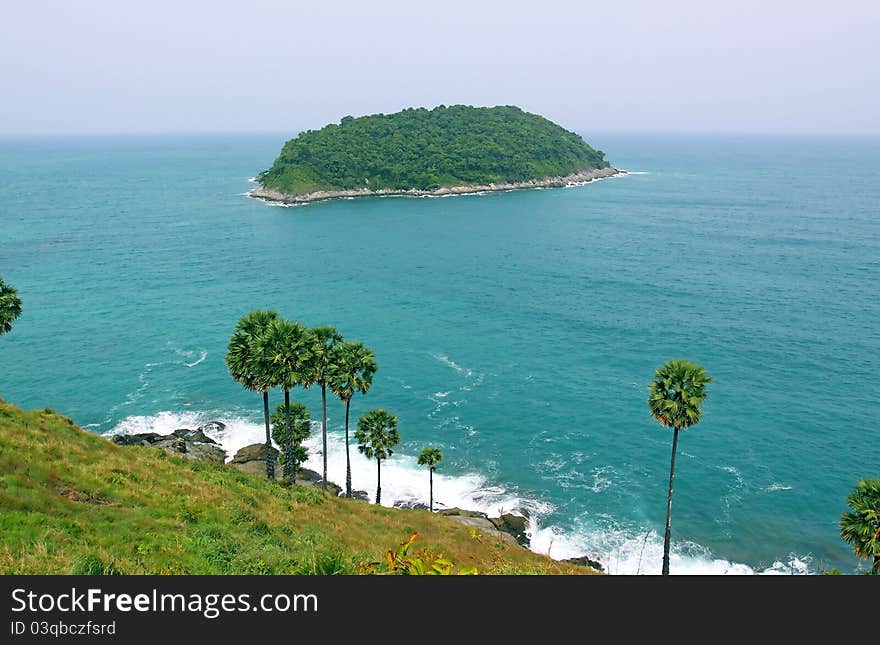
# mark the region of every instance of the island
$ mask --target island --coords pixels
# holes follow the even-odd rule
[[[623,173],[606,162],[604,152],[594,149],[580,136],[543,117],[512,106],[476,107],[460,105],[430,108],[409,108],[393,114],[377,114],[359,117],[347,116],[318,130],[309,130],[286,142],[272,167],[253,178],[260,185],[247,193],[252,197],[283,204],[296,204],[335,198],[381,195],[437,196],[545,187],[560,187],[580,184]]]

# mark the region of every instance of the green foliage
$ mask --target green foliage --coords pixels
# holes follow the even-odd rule
[[[425,447],[422,451],[418,458],[418,465],[427,465],[432,470],[434,470],[439,462],[443,460],[443,455],[439,449],[435,447]]]
[[[237,323],[233,334],[228,344],[228,349],[225,359],[228,369],[232,378],[248,389],[261,392],[271,388],[263,389],[257,378],[260,371],[256,361],[256,341],[268,326],[270,322],[277,318],[277,312],[268,310],[255,310],[244,316]]]
[[[840,534],[843,540],[852,544],[856,557],[872,559],[872,574],[880,576],[880,479],[866,479],[860,481],[851,494],[846,498],[850,511],[843,513],[840,520]]]
[[[330,390],[344,403],[350,400],[356,392],[367,393],[371,386],[373,376],[378,368],[376,364],[374,351],[366,347],[360,342],[341,342],[334,345],[330,355],[330,365],[328,383]]]
[[[434,553],[426,548],[420,549],[413,555],[409,555],[409,550],[417,537],[418,533],[412,533],[407,540],[402,543],[396,551],[386,551],[386,558],[388,573],[396,575],[476,575],[478,572],[476,567],[461,568],[456,572],[454,563],[441,553]],[[367,566],[367,573],[373,573],[375,568],[375,562]],[[368,570],[371,565],[374,570]]]
[[[293,322],[280,318],[275,318],[269,322],[256,338],[254,358],[255,366],[255,378],[261,392],[279,386],[282,390],[289,391],[299,385],[309,385],[312,381],[311,366],[318,348],[315,335],[307,328],[299,322]]]
[[[291,441],[288,451],[288,435],[285,408],[285,404],[279,404],[271,416],[272,432],[272,438],[282,449],[279,460],[282,465],[292,462],[296,468],[308,459],[308,449],[301,444],[311,433],[310,414],[303,403],[294,401],[290,405]]]
[[[85,554],[75,561],[70,571],[70,575],[124,575],[111,563],[106,563],[97,556],[93,554]]]
[[[481,107],[441,105],[433,109],[411,108],[390,115],[378,114],[356,118],[346,117],[338,124],[330,124],[317,131],[307,131],[287,142],[271,168],[260,175],[262,184],[292,195],[318,190],[369,188],[433,190],[441,186],[511,182],[565,175],[581,170],[609,167],[603,152],[594,150],[579,136],[540,116],[528,113],[515,106]]]
[[[649,385],[650,393],[648,403],[652,415],[662,426],[683,429],[699,423],[701,419],[702,403],[707,396],[706,385],[713,380],[700,365],[682,359],[673,359],[655,371],[655,378]]]
[[[293,400],[290,405],[290,417],[293,434],[292,438],[295,443],[300,443],[309,437],[311,428],[310,419],[310,414],[305,404]],[[280,446],[286,445],[287,438],[288,434],[286,424],[286,417],[284,403],[277,405],[275,412],[271,415],[272,435],[273,440]]]
[[[290,573],[297,575],[351,575],[358,572],[357,567],[350,557],[336,547],[331,547],[324,550],[318,551],[313,550],[305,559],[297,564]]]
[[[359,451],[369,459],[375,458],[380,461],[389,458],[393,453],[393,448],[400,442],[400,438],[397,427],[398,419],[383,409],[373,409],[360,417],[355,437],[359,444]]]
[[[11,332],[12,326],[12,322],[18,318],[22,312],[22,304],[16,289],[3,281],[2,276],[0,276],[0,335]]]

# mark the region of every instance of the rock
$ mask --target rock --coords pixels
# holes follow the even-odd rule
[[[442,516],[480,518],[488,521],[488,515],[482,512],[474,511],[453,507],[455,508],[446,509],[438,511],[437,513]],[[494,531],[495,527],[489,522],[490,526]]]
[[[156,433],[143,433],[128,435],[115,435],[110,440],[119,445],[132,445],[153,447],[162,449],[169,453],[182,455],[192,460],[223,464],[226,459],[226,452],[212,440],[199,430],[183,429],[176,430],[170,435],[160,435]]]
[[[526,533],[527,523],[527,518],[523,516],[510,514],[503,514],[497,518],[489,518],[496,529],[504,532],[514,537],[521,546],[528,548],[530,543],[529,538]]]
[[[119,434],[111,436],[111,441],[119,445],[140,445],[149,446],[154,444],[163,438],[163,436],[156,433],[139,433],[137,434]]]
[[[497,530],[492,522],[488,518],[471,515],[446,515],[449,519],[465,525],[471,528],[480,530],[504,542],[514,544],[518,544],[515,538],[508,533]]]
[[[298,468],[296,478],[297,482],[302,484],[309,483],[320,482],[323,476],[315,471],[305,468]]]
[[[499,533],[491,521],[485,518],[465,515],[446,515],[450,519],[474,528],[477,528],[492,533]]]
[[[585,555],[564,560],[562,561],[575,565],[588,567],[604,573],[604,567],[601,562],[600,562]]]
[[[204,434],[203,429],[202,431],[203,426],[195,430],[187,429],[179,429],[174,431],[172,435],[190,442],[217,444],[214,440]]]
[[[320,489],[323,479],[321,475],[315,471],[301,467],[297,472],[296,479],[297,484],[309,486]],[[335,483],[328,481],[326,488],[327,492],[334,496],[338,496],[343,493],[343,489]]]
[[[212,463],[224,464],[228,453],[216,444],[200,443],[189,445],[186,456],[194,460]]]
[[[429,510],[429,506],[419,501],[409,500],[396,500],[393,505],[394,508],[403,509]]]
[[[266,478],[266,452],[267,448],[265,443],[250,444],[240,449],[229,463],[235,468],[244,473],[259,477]],[[278,450],[273,447],[269,447],[270,454],[275,466],[276,479],[280,479],[281,472],[278,465]]]
[[[196,430],[206,435],[208,432],[217,433],[221,433],[225,430],[226,426],[225,424],[219,421],[209,421],[199,426]]]

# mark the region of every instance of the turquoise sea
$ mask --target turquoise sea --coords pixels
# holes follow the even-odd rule
[[[310,325],[327,323],[375,348],[380,368],[370,393],[353,401],[352,416],[383,406],[399,416],[402,445],[384,470],[382,502],[426,497],[428,477],[413,458],[427,443],[439,446],[445,455],[434,490],[445,506],[530,511],[533,548],[559,558],[591,553],[615,573],[659,573],[671,437],[647,413],[647,386],[655,368],[673,356],[696,360],[714,376],[702,423],[681,436],[673,517],[673,573],[813,572],[833,566],[852,573],[860,566],[836,530],[846,496],[860,477],[880,476],[880,138],[584,134],[615,165],[635,173],[578,187],[443,198],[367,198],[281,209],[248,198],[249,178],[270,165],[288,134],[1,139],[0,144],[0,275],[19,289],[25,313],[0,343],[0,396],[25,408],[52,406],[95,432],[167,431],[216,418],[228,424],[219,439],[230,450],[261,439],[260,398],[235,384],[224,369],[225,346],[238,317],[254,308],[269,308]],[[342,406],[331,401],[331,478],[342,481]],[[357,457],[354,487],[374,490],[374,468]],[[297,392],[320,418],[320,395]]]

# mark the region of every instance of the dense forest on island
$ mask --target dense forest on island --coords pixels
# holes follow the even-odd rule
[[[318,130],[309,130],[286,142],[272,167],[257,177],[263,186],[294,195],[315,191],[366,188],[370,189],[431,190],[444,186],[516,182],[571,174],[579,171],[609,167],[602,151],[595,150],[579,136],[540,116],[526,112],[515,106],[481,107],[441,105],[433,109],[411,108],[390,115],[378,114],[356,118],[346,115],[339,124],[330,124]]]

